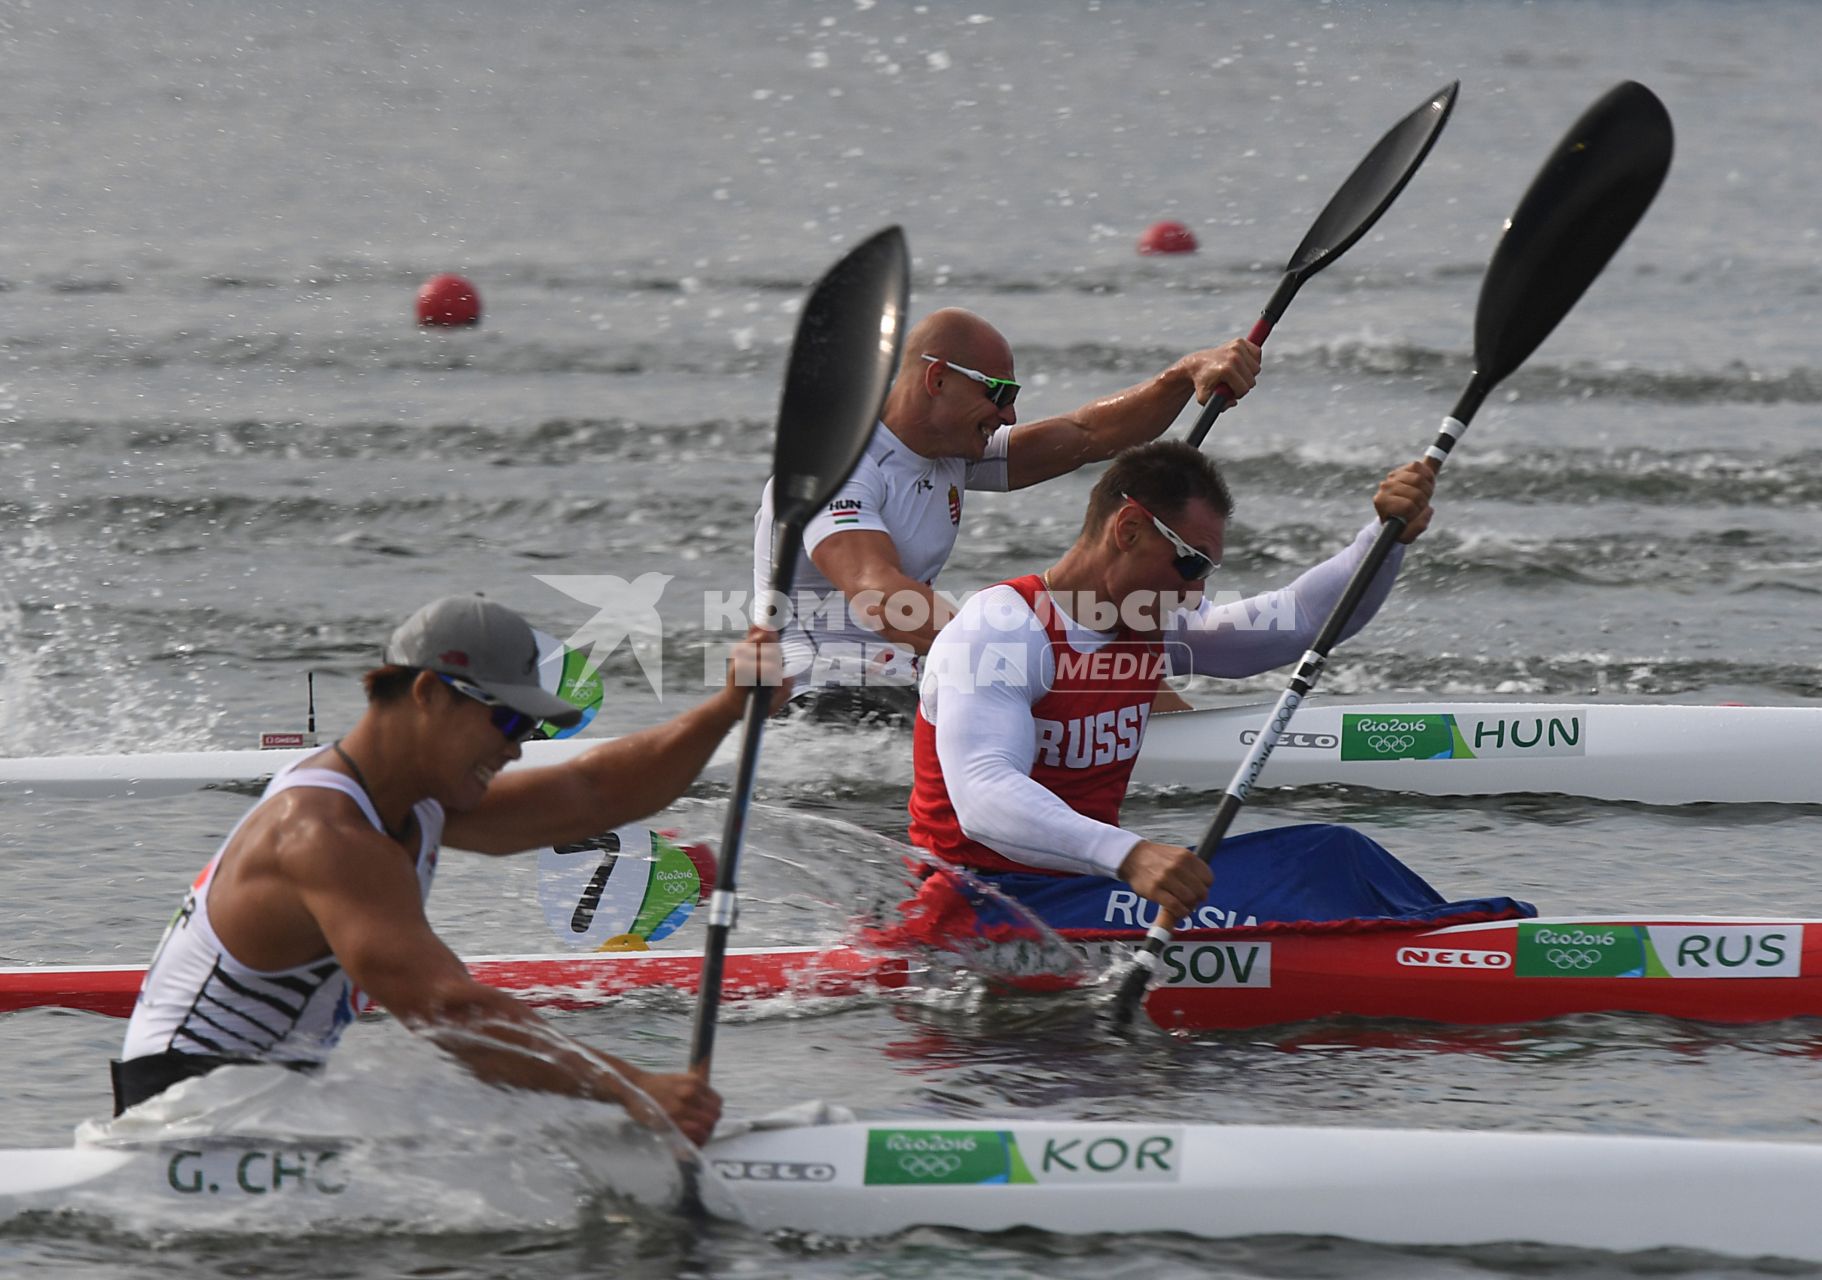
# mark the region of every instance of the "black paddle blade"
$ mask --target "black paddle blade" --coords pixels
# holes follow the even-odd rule
[[[1460,83],[1451,81],[1395,125],[1364,158],[1326,206],[1287,264],[1287,271],[1301,278],[1313,274],[1356,242],[1385,212],[1424,161],[1452,111]]]
[[[875,234],[840,259],[818,282],[804,306],[794,338],[780,408],[773,467],[775,518],[781,523],[802,526],[850,475],[870,438],[899,359],[905,329],[909,278],[909,254],[903,232],[894,225]]]
[[[1667,110],[1655,94],[1639,83],[1624,81],[1590,107],[1556,147],[1509,220],[1483,280],[1475,323],[1475,378],[1483,394],[1522,363],[1551,332],[1607,264],[1651,204],[1666,175],[1673,152],[1673,130]]]

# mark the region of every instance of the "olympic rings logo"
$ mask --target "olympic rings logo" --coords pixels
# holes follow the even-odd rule
[[[1601,960],[1602,952],[1592,949],[1576,949],[1554,948],[1544,954],[1547,962],[1560,969],[1587,969]]]
[[[925,1154],[919,1153],[901,1156],[898,1164],[903,1171],[914,1178],[927,1179],[943,1177],[958,1172],[962,1163],[961,1156],[954,1154]]]
[[[1371,750],[1377,754],[1401,754],[1409,750],[1415,743],[1415,737],[1409,734],[1393,736],[1381,734],[1367,738],[1367,744]]]

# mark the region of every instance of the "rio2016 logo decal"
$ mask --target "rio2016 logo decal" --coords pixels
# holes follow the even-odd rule
[[[632,824],[579,843],[543,850],[539,859],[538,896],[551,930],[566,946],[599,950],[643,950],[682,926],[713,885],[714,864],[705,848],[681,848],[663,833]]]
[[[1463,760],[1482,758],[1530,758],[1586,755],[1587,713],[1582,707],[1514,707],[1494,713],[1403,712],[1342,715],[1341,754],[1342,761]]]
[[[1070,1183],[1170,1183],[1179,1179],[1183,1135],[1180,1128],[1096,1126],[1086,1131],[1066,1127],[1021,1129],[1017,1131],[978,1129],[870,1129],[864,1179],[865,1185],[1024,1185]]]

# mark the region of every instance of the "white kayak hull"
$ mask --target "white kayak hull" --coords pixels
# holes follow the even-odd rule
[[[1263,771],[1260,786],[1285,787],[1332,784],[1441,796],[1549,793],[1650,804],[1822,802],[1822,778],[1812,764],[1822,750],[1822,707],[1756,707],[1540,702],[1460,702],[1432,699],[1391,702],[1316,701],[1299,709]],[[1133,776],[1141,784],[1223,789],[1259,730],[1267,707],[1249,706],[1153,716]]]
[[[1822,1261],[1822,1224],[1812,1210],[1822,1191],[1822,1146],[1751,1141],[1339,1128],[1045,1122],[1008,1119],[949,1124],[923,1117],[754,1131],[710,1143],[704,1154],[753,1227],[871,1238],[921,1226],[987,1231],[1028,1228],[1067,1234],[1172,1232],[1211,1238],[1281,1235],[1337,1237],[1391,1245],[1468,1246],[1507,1242],[1617,1251],[1682,1248],[1722,1255]],[[306,1145],[15,1150],[0,1158],[0,1222],[27,1211],[79,1211],[109,1217],[119,1204],[156,1205],[160,1228],[264,1231],[379,1222],[392,1188],[331,1148]],[[550,1222],[573,1221],[574,1206],[548,1205],[539,1214]]]
[[[1534,792],[1663,805],[1698,803],[1822,803],[1822,776],[1810,764],[1822,753],[1822,708],[1429,700],[1314,701],[1299,710],[1263,772],[1261,787],[1336,784],[1428,795],[1487,795]],[[0,794],[15,788],[53,796],[152,797],[230,783],[251,784],[307,753],[295,749],[0,758]],[[1138,784],[1220,790],[1226,785],[1272,706],[1262,702],[1154,716],[1133,773]],[[600,742],[599,738],[527,743],[520,767],[559,763]],[[702,776],[724,781],[734,756],[724,749]]]

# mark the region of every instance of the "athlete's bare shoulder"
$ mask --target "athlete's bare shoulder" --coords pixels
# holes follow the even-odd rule
[[[217,934],[232,955],[255,969],[276,971],[313,961],[331,950],[327,935],[307,900],[324,892],[372,893],[371,887],[351,884],[346,867],[375,859],[358,855],[364,840],[377,835],[349,796],[329,789],[300,787],[284,790],[263,800],[241,825],[225,849],[209,889],[209,913]]]
[[[352,796],[330,788],[296,786],[266,800],[236,840],[238,856],[295,884],[347,878],[355,870],[377,870],[394,863],[401,874],[412,876],[412,864],[399,845],[375,829]]]

